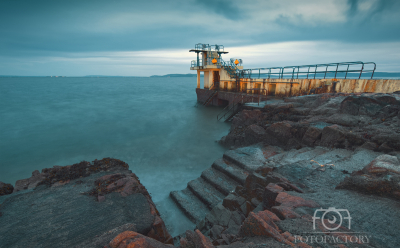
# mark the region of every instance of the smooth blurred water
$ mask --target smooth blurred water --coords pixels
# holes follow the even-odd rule
[[[84,160],[89,161],[110,157],[121,159],[129,164],[130,168],[139,178],[148,190],[172,233],[177,234],[192,224],[183,217],[168,197],[169,191],[183,189],[189,181],[199,176],[203,170],[209,167],[215,159],[221,157],[225,149],[215,142],[228,132],[229,124],[216,122],[216,116],[222,108],[208,107],[195,107],[196,101],[195,87],[197,78],[0,78],[0,181],[14,184],[16,180],[30,177],[33,170],[60,165],[69,165]]]

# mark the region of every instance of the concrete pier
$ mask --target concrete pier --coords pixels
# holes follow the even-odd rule
[[[368,73],[373,75],[376,65],[372,62],[365,63],[361,62],[350,62],[316,65],[292,67],[273,68],[255,69],[258,70],[269,70],[269,75],[265,78],[253,78],[245,73],[253,70],[243,70],[242,59],[231,59],[227,61],[222,60],[222,55],[227,53],[222,45],[197,44],[195,49],[189,51],[197,53],[198,59],[191,62],[190,70],[197,70],[197,100],[208,105],[223,106],[230,104],[240,94],[248,94],[251,96],[246,99],[262,98],[273,96],[284,97],[328,93],[392,93],[400,90],[400,80],[394,79],[362,79]],[[328,73],[340,76],[345,74],[344,78],[325,78]],[[372,64],[375,66],[372,70],[366,70],[365,67]],[[349,76],[359,75],[360,79],[348,79]],[[203,89],[201,89],[201,72],[204,76],[203,81]],[[285,73],[284,69],[290,69],[294,73]],[[348,69],[357,65],[362,67],[357,69]],[[271,73],[271,69],[275,70],[279,69],[279,73]],[[334,65],[336,70],[327,70]],[[348,68],[344,70],[337,69],[344,66]],[[300,70],[308,67],[308,71],[305,72]],[[315,72],[309,69],[315,67]],[[199,60],[199,53],[203,55]],[[322,74],[324,78],[317,78]],[[317,71],[317,67],[322,69]]]

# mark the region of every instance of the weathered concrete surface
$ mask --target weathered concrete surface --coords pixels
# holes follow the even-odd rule
[[[30,190],[22,190],[13,194],[1,197],[0,215],[0,247],[4,248],[9,247],[102,247],[107,244],[119,233],[125,231],[134,231],[154,238],[165,243],[172,243],[172,238],[168,233],[148,192],[133,173],[127,169],[127,165],[119,160],[107,159],[93,161],[93,163],[85,162],[70,166],[44,169],[42,173],[42,181],[28,180],[23,181],[40,185]],[[23,186],[29,188],[30,184]]]

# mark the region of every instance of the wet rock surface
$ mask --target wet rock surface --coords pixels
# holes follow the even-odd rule
[[[361,194],[357,191],[352,189],[339,189],[338,185],[356,172],[367,168],[371,171],[382,172],[382,168],[391,173],[397,170],[398,156],[392,156],[362,148],[351,150],[317,146],[285,151],[278,147],[257,145],[257,146],[240,148],[226,152],[222,160],[218,160],[214,163],[221,166],[222,162],[229,163],[236,161],[234,165],[246,170],[246,178],[240,183],[216,205],[207,212],[203,220],[197,222],[197,229],[212,242],[214,247],[257,247],[264,245],[271,247],[396,247],[398,239],[396,230],[400,229],[399,201],[383,196],[377,196],[373,194]],[[332,211],[333,208],[343,211],[348,210],[352,219],[351,228],[345,221],[336,231],[328,230],[338,226],[338,222],[329,222],[333,216],[329,214],[322,218],[323,213]],[[183,234],[175,240],[181,239],[186,236]],[[346,212],[341,212],[346,218]]]
[[[310,95],[287,98],[282,102],[267,104],[264,108],[254,109],[250,107],[234,117],[230,133],[221,139],[221,143],[230,147],[246,146],[262,142],[269,145],[279,146],[287,150],[297,148],[319,146],[342,148],[353,150],[360,146],[376,151],[387,152],[400,151],[400,97],[396,94],[365,93],[359,94],[328,93],[317,95]]]
[[[83,162],[70,166],[45,169],[38,176],[37,171],[33,177],[24,181],[27,188],[34,187],[30,190],[23,190],[0,198],[1,202],[0,209],[2,213],[0,220],[1,247],[102,247],[107,244],[118,234],[125,231],[133,231],[152,238],[162,243],[172,243],[172,238],[169,234],[149,194],[135,174],[128,170],[128,165],[120,160],[107,158],[102,160],[96,160],[91,163]],[[40,177],[40,182],[36,179]]]

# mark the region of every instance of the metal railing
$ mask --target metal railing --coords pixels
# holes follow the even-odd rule
[[[199,43],[195,45],[195,50],[212,51],[224,52],[224,46],[222,45],[212,45]]]
[[[297,66],[275,67],[267,68],[245,69],[239,71],[240,77],[245,78],[253,78],[282,79],[317,78],[338,78],[357,77],[360,79],[363,74],[367,74],[371,73],[371,80],[373,77],[373,75],[376,69],[376,64],[373,62],[365,62],[357,61],[355,62],[346,62],[323,64],[307,65]]]
[[[199,59],[199,61],[195,60],[192,60],[191,63],[191,67],[194,67],[203,66],[203,62],[202,59]]]

